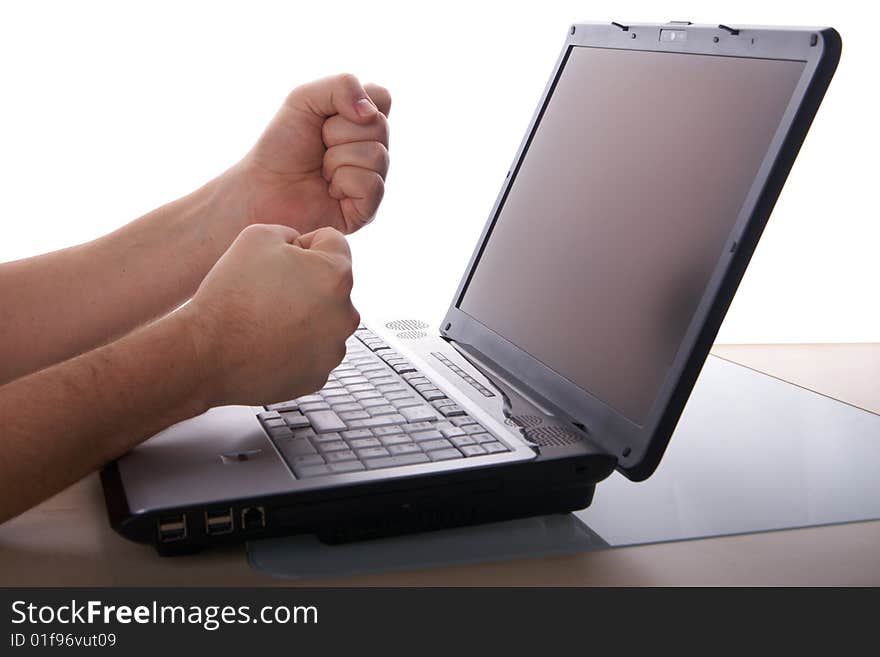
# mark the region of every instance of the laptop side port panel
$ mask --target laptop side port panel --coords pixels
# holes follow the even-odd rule
[[[264,506],[255,506],[253,507],[246,507],[241,510],[241,521],[240,526],[243,531],[259,531],[265,529],[266,525],[266,514]]]
[[[187,519],[185,514],[175,514],[160,517],[157,526],[159,542],[163,544],[171,543],[181,541],[185,541],[188,535]]]
[[[204,512],[205,534],[212,536],[222,535],[232,533],[235,528],[233,509],[229,507],[210,510]]]

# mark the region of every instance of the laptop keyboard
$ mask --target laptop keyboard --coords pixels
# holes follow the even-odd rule
[[[297,478],[304,478],[467,458],[510,451],[507,446],[499,441],[403,357],[369,329],[361,327],[347,340],[347,352],[343,361],[330,375],[324,388],[316,393],[285,402],[269,405],[257,417]]]

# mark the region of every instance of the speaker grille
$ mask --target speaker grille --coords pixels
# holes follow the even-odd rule
[[[523,428],[531,428],[542,424],[543,420],[541,417],[533,415],[517,415],[506,418],[505,423],[510,426],[515,426]]]
[[[388,322],[385,326],[390,329],[396,331],[416,331],[429,328],[428,323],[418,320],[406,319],[404,320],[397,320]]]
[[[580,441],[581,437],[576,433],[563,427],[555,426],[544,426],[525,432],[528,439],[541,446],[562,446],[576,443]]]
[[[419,339],[427,337],[427,333],[423,331],[414,331],[403,331],[396,334],[398,338],[406,340],[410,340]]]

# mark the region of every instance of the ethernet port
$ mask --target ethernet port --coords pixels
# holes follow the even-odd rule
[[[210,510],[205,512],[205,530],[208,535],[219,535],[231,533],[234,529],[233,511],[230,507],[224,509]]]
[[[265,509],[261,506],[253,507],[244,508],[241,513],[241,527],[245,530],[252,530],[261,529],[266,526]]]
[[[187,526],[185,513],[177,515],[160,517],[158,524],[158,535],[161,542],[166,543],[183,540],[187,537]]]

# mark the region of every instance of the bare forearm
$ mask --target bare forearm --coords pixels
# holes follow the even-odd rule
[[[158,209],[108,235],[89,243],[24,260],[0,265],[0,384],[87,351],[121,336],[150,320],[169,312],[191,296],[206,273],[243,227],[233,216],[238,209],[230,207],[227,197],[233,197],[225,176],[221,176],[193,193]]]
[[[202,382],[208,379],[199,368],[200,360],[190,337],[186,312],[179,312],[104,347],[22,378],[0,387],[0,522],[10,518],[83,477],[165,427],[206,410],[205,393]]]

